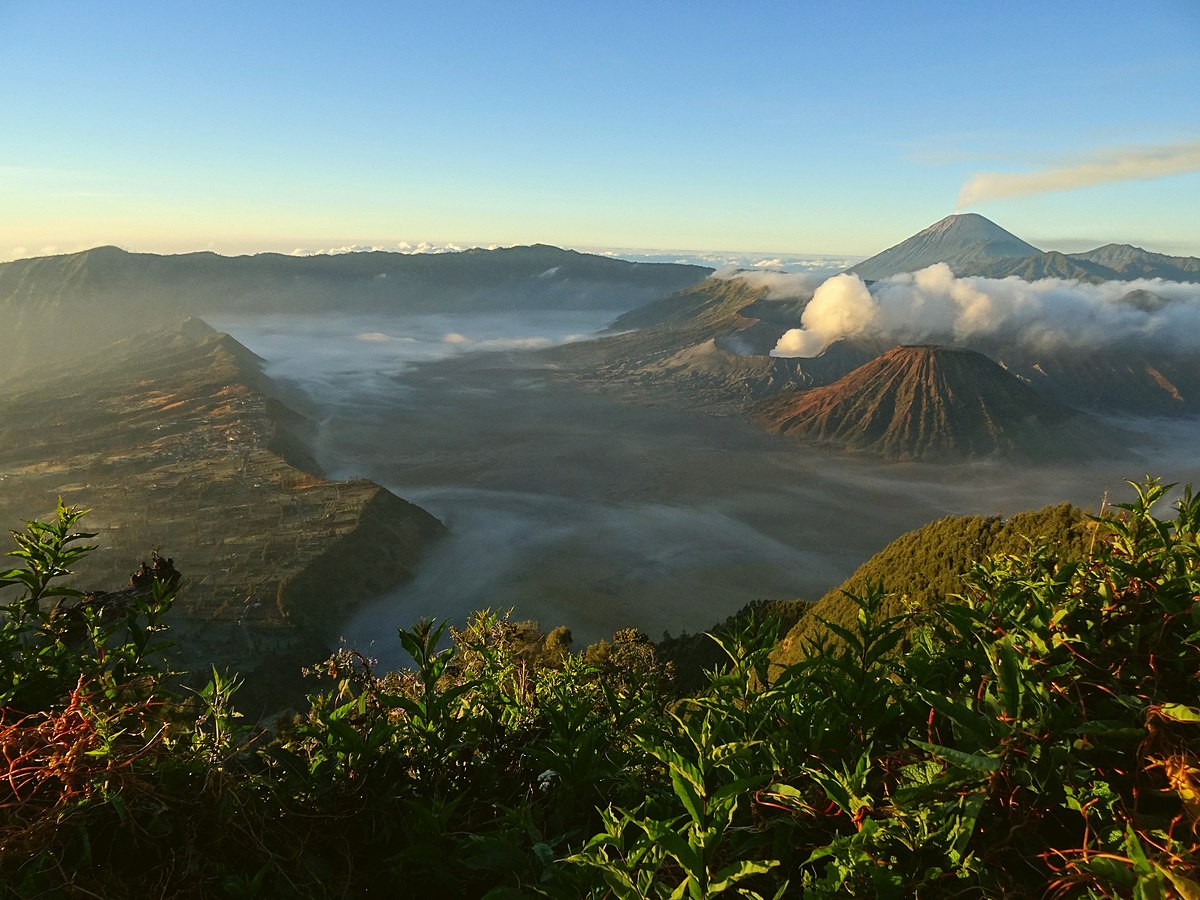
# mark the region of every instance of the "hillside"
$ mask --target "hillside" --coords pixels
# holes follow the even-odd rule
[[[98,511],[89,519],[104,550],[93,555],[81,577],[89,583],[117,584],[156,546],[168,557],[187,549],[183,586],[173,614],[181,665],[202,672],[211,663],[293,678],[299,663],[311,661],[355,604],[409,577],[424,548],[444,530],[436,519],[370,481],[331,482],[311,472],[311,461],[281,423],[296,423],[300,417],[270,397],[256,357],[230,337],[192,319],[181,327],[141,333],[94,355],[41,375],[36,383],[9,381],[0,387],[0,514],[12,522],[51,510],[56,499]]]
[[[309,256],[271,254],[227,257],[208,252],[171,255],[131,253],[110,246],[72,254],[0,263],[0,314],[20,343],[0,364],[0,373],[35,361],[53,347],[77,350],[120,338],[128,321],[165,325],[187,315],[293,313],[317,311],[370,312],[484,312],[508,309],[567,309],[628,310],[704,279],[712,270],[698,266],[630,262],[542,245],[438,254],[372,252]]]
[[[620,390],[623,394],[660,402],[665,398],[722,413],[740,413],[748,404],[786,388],[826,384],[870,358],[871,353],[856,345],[840,344],[815,359],[783,359],[767,355],[783,329],[799,318],[802,299],[769,300],[766,290],[741,279],[710,279],[618,317],[610,329],[619,333],[546,351],[542,356],[584,381]]]
[[[819,620],[823,619],[843,627],[853,627],[860,609],[846,594],[864,595],[872,584],[882,584],[887,594],[879,613],[890,616],[912,611],[929,609],[963,590],[963,578],[978,561],[995,554],[1022,554],[1033,544],[1049,543],[1065,558],[1081,558],[1093,542],[1094,524],[1078,509],[1065,503],[1010,516],[949,516],[902,535],[861,565],[846,581],[817,600],[787,632],[772,651],[772,662],[785,666],[806,657],[813,641],[827,641],[833,637]]]
[[[1071,259],[1101,266],[1108,271],[1117,273],[1125,279],[1144,278],[1160,278],[1171,281],[1194,282],[1200,279],[1200,258],[1171,256],[1153,252],[1126,244],[1109,244],[1083,253],[1069,254]]]
[[[1082,433],[1090,427],[1081,417],[1040,396],[1036,391],[981,354],[966,349],[928,346],[901,346],[888,351],[830,385],[800,392],[787,391],[762,404],[756,420],[767,430],[841,448],[874,453],[893,460],[956,459],[1005,455],[1072,455],[1078,452],[1078,444],[1063,442],[1072,427]]]
[[[1151,352],[1132,346],[1120,353],[1067,348],[1048,352],[1025,347],[994,348],[995,357],[1008,371],[1036,389],[1043,396],[1073,408],[1102,414],[1121,414],[1136,416],[1190,417],[1200,412],[1200,354]]]

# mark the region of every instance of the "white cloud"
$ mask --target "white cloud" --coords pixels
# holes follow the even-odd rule
[[[711,277],[724,280],[740,279],[753,286],[767,289],[769,298],[778,300],[793,299],[808,299],[822,282],[822,277],[813,273],[803,272],[786,272],[766,270],[747,271],[730,266],[726,266],[713,273]]]
[[[468,246],[456,243],[444,243],[423,241],[415,244],[405,241],[389,244],[353,244],[335,247],[313,249],[309,248],[297,248],[291,251],[291,256],[339,255],[351,253],[372,252],[388,252],[406,254],[433,254],[462,252]],[[497,249],[499,245],[488,245],[486,249]]]
[[[959,209],[990,200],[1070,190],[1123,181],[1153,179],[1178,174],[1200,171],[1200,141],[1186,143],[1141,147],[1120,148],[1097,154],[1071,165],[1029,173],[1006,173],[992,172],[975,174],[963,184],[958,199]]]
[[[857,276],[840,274],[819,286],[802,314],[801,327],[785,333],[772,354],[778,356],[814,356],[836,340],[860,335],[896,343],[938,343],[963,345],[989,350],[1011,346],[1047,350],[1067,346],[1129,350],[1143,345],[1169,350],[1189,350],[1200,327],[1200,285],[1150,280],[1088,284],[1060,279],[1045,279],[1029,282],[1014,277],[999,279],[955,276],[946,265],[940,263],[915,273],[897,274],[874,284],[869,290]],[[1133,290],[1146,290],[1168,301],[1161,308],[1148,310],[1120,301]]]

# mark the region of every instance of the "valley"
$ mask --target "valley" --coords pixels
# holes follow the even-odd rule
[[[1183,285],[1139,281],[1094,301],[1063,281],[1062,297],[1139,326],[1119,352],[1028,343],[1019,331],[987,333],[974,350],[900,348],[881,326],[837,336],[812,356],[779,352],[791,328],[824,335],[810,315],[843,280],[756,272],[709,276],[694,267],[643,268],[539,247],[461,254],[439,261],[440,294],[398,293],[367,272],[427,271],[433,264],[366,253],[361,260],[142,258],[108,250],[0,269],[0,297],[19,325],[32,321],[37,298],[51,297],[45,328],[77,314],[115,326],[114,313],[162,294],[170,299],[140,327],[181,312],[205,316],[44,361],[38,379],[12,377],[1,386],[0,510],[11,522],[47,512],[57,498],[90,508],[104,548],[83,577],[116,587],[153,546],[174,557],[186,580],[176,618],[189,668],[216,661],[248,672],[267,668],[280,679],[346,640],[390,667],[404,664],[394,629],[426,617],[460,622],[480,607],[570,628],[579,647],[630,626],[653,636],[703,631],[757,599],[819,598],[900,534],[949,514],[1005,515],[1065,500],[1093,510],[1147,471],[1177,481],[1200,481],[1193,453],[1200,368],[1194,355],[1168,341],[1194,307]],[[936,266],[833,297],[851,309],[919,289],[945,306],[1001,289],[989,281],[960,284]],[[963,229],[948,219],[921,234],[919,262]],[[982,259],[990,252],[971,219],[966,251],[951,240],[940,253]],[[999,282],[1018,308],[1047,283]]]
[[[987,457],[950,466],[931,463],[880,464],[874,457],[842,455],[763,433],[737,413],[693,406],[672,387],[581,378],[560,364],[564,354],[594,352],[587,342],[544,350],[468,353],[383,366],[352,359],[353,335],[331,343],[319,367],[300,332],[287,338],[243,320],[239,337],[268,360],[265,370],[308,398],[310,418],[322,423],[310,444],[321,466],[333,477],[366,476],[435,514],[450,531],[411,580],[362,607],[329,637],[345,637],[387,664],[404,661],[391,636],[395,625],[431,615],[462,620],[473,608],[514,609],[514,617],[570,627],[578,645],[606,637],[618,626],[638,627],[653,637],[705,630],[755,599],[821,596],[897,535],[951,513],[1009,514],[1063,500],[1097,510],[1106,491],[1120,497],[1126,479],[1161,471],[1173,480],[1200,477],[1178,423],[1160,436],[1143,421],[1143,451],[1116,460],[1014,463]],[[312,320],[311,334],[330,334],[335,325]]]

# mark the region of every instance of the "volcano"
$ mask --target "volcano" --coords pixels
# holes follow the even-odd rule
[[[846,270],[869,282],[906,272],[915,272],[937,263],[946,263],[955,275],[994,278],[1017,277],[1027,281],[1052,278],[1094,283],[1159,278],[1170,281],[1200,283],[1200,258],[1168,256],[1125,244],[1110,244],[1082,253],[1043,252],[981,215],[970,213],[948,216],[896,245]]]
[[[945,263],[957,274],[972,274],[983,265],[991,265],[995,260],[1023,258],[1038,255],[1042,252],[979,214],[968,213],[948,216],[900,243],[852,267],[847,271],[869,281],[879,280],[899,273],[917,271],[939,262]]]
[[[1045,397],[984,355],[968,349],[934,346],[901,346],[892,349],[824,388],[782,394],[761,405],[758,420],[769,431],[796,436],[807,440],[877,454],[892,460],[953,459],[1017,455],[1035,459],[1076,455],[1082,445],[1095,453],[1112,444],[1112,438],[1090,419]]]

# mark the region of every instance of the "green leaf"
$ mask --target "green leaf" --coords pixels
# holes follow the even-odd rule
[[[703,798],[697,790],[693,781],[683,775],[677,767],[672,764],[670,772],[673,788],[694,822],[701,825],[705,824],[705,811]]]
[[[913,744],[959,767],[983,774],[990,774],[999,770],[1003,761],[995,757],[968,753],[944,746],[921,741],[913,740]]]
[[[1000,683],[1002,700],[1006,714],[1013,719],[1019,718],[1021,711],[1024,691],[1017,651],[1008,643],[994,644],[994,650]]]
[[[1166,703],[1156,708],[1157,712],[1165,718],[1182,723],[1200,723],[1200,709],[1182,704],[1176,703]]]
[[[743,860],[729,865],[721,869],[714,877],[709,886],[710,894],[717,894],[727,890],[738,882],[750,876],[765,874],[781,864],[778,860]]]
[[[1200,900],[1200,884],[1155,862],[1155,868],[1168,879],[1178,892],[1183,900]]]

